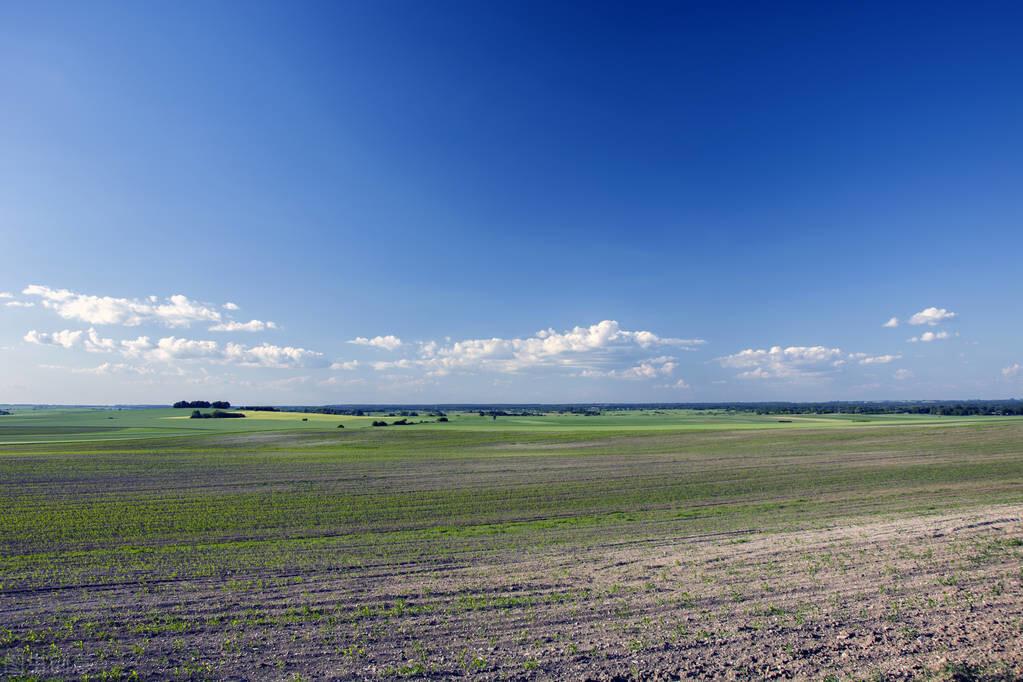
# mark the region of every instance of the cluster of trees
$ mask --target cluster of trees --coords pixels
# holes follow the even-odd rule
[[[374,420],[371,425],[375,427],[383,427],[393,425],[410,425],[428,423],[432,423],[427,421],[412,422],[405,418],[401,418],[389,423],[383,420]],[[449,422],[448,418],[445,416],[437,419],[438,422]]]
[[[210,413],[202,413],[199,409],[195,409],[190,416],[191,419],[220,418],[245,418],[245,414],[238,412],[228,412],[217,409]]]
[[[204,408],[229,409],[231,406],[230,402],[226,401],[179,401],[173,404],[173,408]]]
[[[480,409],[478,413],[480,417],[491,416],[495,421],[498,416],[518,417],[541,416],[545,415],[541,412],[532,412],[527,410],[515,411],[508,411],[501,409],[494,409],[484,410]]]
[[[0,409],[0,416],[12,415],[11,414],[13,413],[7,410],[1,409]]]
[[[966,401],[880,401],[848,402],[840,401],[813,403],[768,403],[734,404],[721,407],[729,410],[752,412],[759,414],[862,414],[867,415],[890,414],[918,414],[952,416],[1002,416],[1023,415],[1023,400],[968,400]]]
[[[299,409],[298,411],[316,414],[338,415],[357,416],[364,416],[364,412],[362,409],[333,407],[329,406],[322,407],[307,407]]]
[[[280,411],[278,408],[272,406],[242,406],[237,409],[248,411],[277,412]]]

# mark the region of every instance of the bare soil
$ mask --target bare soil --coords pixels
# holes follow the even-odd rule
[[[576,551],[535,549],[526,555],[398,564],[391,562],[337,573],[232,575],[202,580],[168,580],[153,584],[127,584],[7,593],[0,595],[0,619],[7,634],[4,672],[78,679],[85,671],[136,671],[142,679],[380,679],[467,676],[482,679],[934,679],[1020,679],[1023,669],[1023,507],[1013,505],[939,516],[893,519],[800,532],[762,534],[738,532],[601,546]],[[19,659],[28,632],[51,639],[56,650]]]

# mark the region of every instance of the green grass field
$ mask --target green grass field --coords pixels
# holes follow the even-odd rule
[[[77,640],[108,652],[103,660],[66,654],[87,669],[146,669],[145,657],[131,653],[139,638],[112,620],[92,626],[108,633],[105,639],[75,625],[75,609],[94,614],[97,590],[125,590],[136,599],[164,583],[185,590],[184,602],[233,582],[311,580],[328,576],[357,581],[369,570],[443,572],[445,568],[598,551],[610,546],[676,543],[710,534],[783,533],[879,519],[898,519],[1023,503],[1023,418],[989,418],[805,416],[781,418],[679,411],[493,419],[452,413],[450,422],[373,428],[371,418],[260,412],[238,420],[188,420],[188,409],[31,411],[0,418],[0,598],[7,623],[0,652],[16,662],[53,644],[64,651]],[[177,601],[159,615],[185,619],[184,633],[224,638],[225,629],[181,612]],[[268,622],[253,631],[279,637],[281,624]],[[148,673],[159,678],[174,667],[166,662]],[[240,618],[225,602],[221,618]],[[213,667],[210,678],[232,670]],[[54,601],[55,589],[70,597]],[[359,608],[342,600],[338,609]]]
[[[284,412],[246,412],[246,419],[189,419],[190,409],[23,409],[0,419],[0,445],[23,443],[97,441],[230,433],[251,433],[259,431],[288,431],[305,432],[328,431],[342,425],[346,428],[370,428],[374,419],[395,420],[379,414],[362,417]],[[948,417],[921,415],[813,415],[779,416],[684,410],[636,410],[607,413],[596,417],[568,414],[522,417],[500,417],[496,420],[473,413],[450,413],[448,423],[438,423],[430,417],[411,418],[428,422],[405,427],[419,430],[519,431],[570,432],[720,430],[817,428],[838,426],[937,425],[988,423],[1011,418],[987,417]]]

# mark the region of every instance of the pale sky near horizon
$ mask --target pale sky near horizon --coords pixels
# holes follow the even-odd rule
[[[1023,396],[1023,321],[1020,279],[1023,239],[1023,50],[1018,39],[1023,7],[1013,3],[697,4],[386,2],[165,4],[6,2],[0,9],[0,403],[165,403],[180,399],[226,399],[238,403],[625,402],[998,398]]]

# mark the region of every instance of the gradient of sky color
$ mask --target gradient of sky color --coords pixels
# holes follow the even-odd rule
[[[676,401],[1006,397],[1023,395],[1023,323],[1020,276],[1023,247],[1023,7],[1016,3],[541,3],[537,2],[63,3],[15,1],[0,9],[0,402],[115,403],[227,398],[237,403]]]

